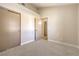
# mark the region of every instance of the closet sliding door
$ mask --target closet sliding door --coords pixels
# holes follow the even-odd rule
[[[21,41],[21,37],[20,39],[21,35],[20,37],[21,33],[21,27],[20,29],[21,25],[21,21],[20,18],[21,20],[20,16],[21,17],[19,13],[8,10],[4,8],[0,7],[0,51],[11,48],[12,47],[14,47],[20,45]]]

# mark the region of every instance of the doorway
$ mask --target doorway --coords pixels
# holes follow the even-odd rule
[[[44,18],[42,18],[42,29],[43,35],[43,39],[47,40],[48,38],[47,26],[47,19],[49,18],[46,17]]]
[[[36,40],[43,39],[47,40],[48,38],[47,25],[47,19],[49,18],[46,17],[44,18],[40,18],[42,19],[36,18],[34,18],[34,32],[35,34],[34,37],[35,35],[34,39]]]
[[[47,39],[47,21],[44,21],[44,39],[48,40]]]

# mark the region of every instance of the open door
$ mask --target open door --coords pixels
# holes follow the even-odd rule
[[[20,37],[21,33],[21,27],[20,29],[21,25],[21,17],[19,13],[6,9],[2,7],[0,7],[0,51],[2,51],[6,49],[20,45],[21,41],[21,37],[20,39],[21,35]]]
[[[42,27],[41,19],[40,18],[36,18],[35,16],[34,23],[35,28],[34,26],[35,32],[35,40],[40,40],[42,36],[41,37],[42,32],[42,28],[41,25]]]

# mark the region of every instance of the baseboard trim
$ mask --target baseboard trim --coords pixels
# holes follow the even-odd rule
[[[69,46],[76,48],[78,48],[79,50],[79,46],[77,45],[75,45],[63,42],[52,40],[47,40],[53,42],[64,45]]]
[[[29,41],[27,41],[20,44],[22,45],[27,44],[33,42],[35,40],[31,40]]]

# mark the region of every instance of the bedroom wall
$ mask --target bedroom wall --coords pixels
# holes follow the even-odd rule
[[[78,45],[77,32],[77,5],[75,4],[71,4],[73,5],[69,5],[57,6],[53,7],[43,8],[39,9],[39,10],[41,17],[48,17],[48,40],[57,41],[57,42],[61,42],[69,44]]]

